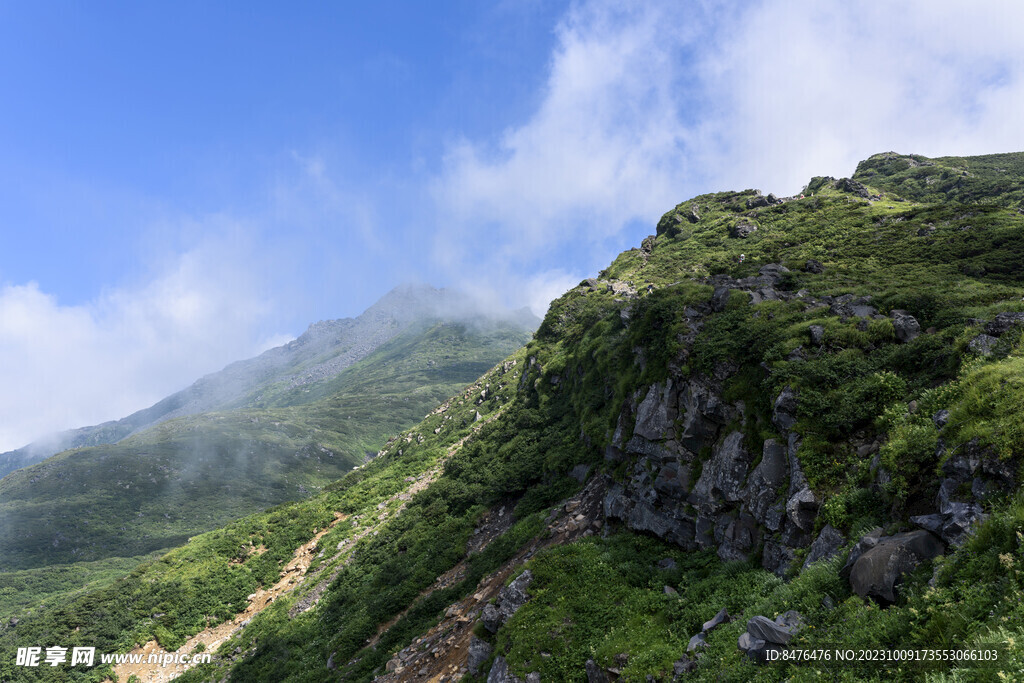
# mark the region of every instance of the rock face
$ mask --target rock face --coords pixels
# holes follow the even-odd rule
[[[515,676],[510,673],[508,663],[505,658],[499,655],[495,659],[487,678],[487,683],[524,683],[521,679]]]
[[[514,615],[529,599],[526,589],[532,581],[533,577],[531,570],[526,570],[511,583],[500,591],[495,604],[488,604],[484,609],[481,617],[484,625],[490,632],[496,633],[504,623]]]
[[[818,537],[812,544],[803,566],[805,568],[820,560],[830,558],[837,554],[846,541],[843,535],[828,523],[822,530]]]
[[[474,635],[471,638],[468,650],[467,666],[471,674],[476,675],[480,675],[482,665],[491,657],[493,649],[490,644]]]
[[[892,604],[896,598],[896,588],[902,576],[922,562],[945,553],[945,544],[936,536],[925,529],[886,537],[876,531],[862,539],[851,553],[848,563],[851,589],[862,597],[870,597],[884,604]]]

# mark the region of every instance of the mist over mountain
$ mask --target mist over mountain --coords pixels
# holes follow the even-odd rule
[[[419,284],[405,284],[394,288],[357,317],[315,322],[298,338],[286,344],[270,349],[256,357],[232,363],[220,371],[201,378],[188,387],[124,418],[95,425],[64,431],[0,455],[0,478],[13,471],[65,450],[114,443],[166,420],[205,412],[259,404],[261,386],[306,387],[327,381],[412,326],[438,320],[464,323],[482,331],[506,323],[527,331],[534,330],[540,321],[526,309],[512,310],[486,303],[466,293]]]

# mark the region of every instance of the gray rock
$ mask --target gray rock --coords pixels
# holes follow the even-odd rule
[[[498,609],[494,604],[488,603],[484,608],[481,615],[482,622],[485,628],[492,633],[496,633],[504,623],[501,614]]]
[[[897,341],[901,343],[908,343],[918,337],[921,331],[920,325],[917,320],[906,311],[897,309],[890,312]]]
[[[716,526],[721,528],[721,534],[715,537],[718,543],[717,555],[724,561],[749,561],[749,555],[760,542],[760,531],[755,520],[748,515],[742,514],[735,518],[724,514]]]
[[[532,672],[526,675],[525,683],[541,683],[541,677],[539,672]]]
[[[582,484],[587,478],[591,469],[589,465],[583,464],[578,464],[569,472],[569,476]]]
[[[804,270],[811,273],[818,274],[823,273],[825,269],[824,265],[821,262],[814,259],[808,259],[805,263]]]
[[[487,683],[523,683],[523,680],[511,674],[508,663],[503,656],[498,655],[495,659],[487,678]]]
[[[722,624],[728,622],[730,618],[725,607],[724,607],[710,620],[703,623],[702,628],[702,632],[710,632]]]
[[[801,531],[809,532],[812,528],[820,503],[808,486],[795,493],[786,503],[786,512],[788,519]]]
[[[585,664],[585,669],[588,683],[608,683],[608,677],[598,664],[592,659],[588,659]]]
[[[788,466],[785,446],[772,439],[766,439],[763,444],[761,460],[749,476],[741,497],[746,503],[751,515],[760,523],[772,531],[778,531],[781,521],[781,507],[777,503],[779,491],[788,478]]]
[[[692,654],[707,646],[706,635],[703,631],[695,635],[689,640],[687,648],[687,654]]]
[[[474,675],[479,675],[481,667],[490,657],[493,651],[493,647],[488,643],[474,635],[472,635],[470,640],[467,663],[470,673]]]
[[[984,356],[990,356],[999,340],[996,337],[985,334],[980,334],[972,339],[968,344],[968,349],[979,355]]]
[[[812,343],[816,345],[821,345],[823,340],[824,332],[824,327],[821,325],[810,325],[808,329]]]
[[[658,562],[657,565],[659,569],[670,571],[677,568],[677,564],[674,559],[668,558],[664,558]]]
[[[743,433],[736,431],[729,434],[711,457],[704,465],[701,475],[694,488],[691,498],[698,504],[707,504],[717,500],[733,503],[740,501],[742,488],[751,458],[743,446]]]
[[[1004,312],[997,315],[985,328],[988,334],[998,337],[1014,327],[1024,325],[1024,312]]]
[[[950,415],[949,410],[943,409],[936,412],[932,417],[933,424],[939,429],[942,429],[948,422]]]
[[[760,191],[757,191],[757,194],[746,201],[746,205],[747,209],[761,208],[770,206],[775,203],[775,197],[771,194],[766,197],[762,196]]]
[[[695,453],[705,446],[714,442],[722,425],[728,422],[731,416],[730,411],[713,389],[698,381],[690,381],[682,389],[678,398],[679,410],[683,415],[679,443],[686,449]]]
[[[526,570],[521,574],[509,585],[501,589],[495,604],[488,604],[481,615],[485,628],[494,633],[528,601],[529,597],[526,590],[533,578],[531,570]]]
[[[812,544],[803,566],[804,570],[816,561],[830,558],[837,554],[846,541],[845,537],[836,529],[827,523],[817,538]]]
[[[764,546],[762,557],[762,565],[766,570],[771,572],[780,577],[784,577],[795,558],[795,552],[792,548],[774,541],[767,541]]]
[[[785,279],[785,275],[791,272],[790,270],[781,264],[772,263],[762,266],[759,270],[760,275],[769,279],[772,285],[776,285],[780,283]]]
[[[731,238],[745,239],[758,230],[758,226],[752,222],[747,220],[742,220],[731,228],[730,229],[729,234]]]
[[[945,516],[941,514],[931,514],[910,517],[910,522],[937,535],[941,535],[942,528],[945,523]]]
[[[634,434],[649,440],[659,440],[665,436],[665,432],[671,429],[676,411],[672,397],[672,383],[669,379],[664,388],[659,383],[650,387],[645,398],[637,408],[637,416]]]
[[[748,632],[744,632],[738,639],[738,648],[742,651],[752,660],[758,663],[764,663],[767,659],[767,651],[771,649],[778,649],[777,646],[768,644],[765,640],[752,637]]]
[[[780,645],[787,645],[795,634],[797,629],[791,626],[785,625],[781,625],[763,616],[755,616],[748,621],[747,632],[754,640],[764,640],[765,642]]]
[[[850,574],[850,584],[853,591],[862,597],[870,597],[887,605],[896,600],[896,587],[904,574],[911,570],[923,561],[933,558],[945,552],[945,545],[936,535],[924,530],[920,530],[878,538],[877,543],[861,555],[852,566]]]
[[[789,431],[796,423],[796,414],[798,406],[798,401],[797,396],[791,387],[786,386],[774,401],[772,423],[782,431]]]
[[[848,178],[841,178],[835,182],[836,189],[853,194],[864,199],[868,199],[870,194],[867,188],[859,182]]]
[[[673,663],[673,668],[674,680],[678,679],[685,674],[694,672],[697,667],[697,661],[685,656]]]
[[[712,311],[717,312],[724,311],[729,300],[731,290],[727,287],[718,287],[714,289],[710,303]]]
[[[877,527],[865,534],[851,550],[849,554],[846,562],[840,572],[840,576],[844,579],[848,581],[854,564],[865,552],[876,545],[884,533],[882,529]]]

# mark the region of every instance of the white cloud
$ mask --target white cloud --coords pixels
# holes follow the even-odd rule
[[[109,290],[87,305],[64,306],[34,283],[0,288],[0,356],[8,361],[0,365],[0,415],[0,451],[18,447],[49,432],[119,418],[147,406],[232,361],[252,355],[283,341],[281,337],[259,339],[259,330],[272,310],[259,281],[259,265],[251,261],[239,237],[211,238],[177,258],[140,287]]]
[[[643,223],[630,242],[652,231],[658,216],[676,203],[702,192],[753,187],[780,193],[795,193],[814,175],[851,175],[857,162],[873,153],[891,150],[932,155],[961,155],[1024,150],[1024,129],[1019,124],[1024,98],[1024,41],[1019,40],[1024,4],[1015,1],[970,3],[936,0],[894,3],[769,0],[764,2],[628,3],[596,0],[575,5],[557,29],[557,42],[540,106],[526,121],[503,132],[496,140],[460,140],[451,145],[434,187],[440,224],[435,243],[436,262],[523,292],[562,262],[573,283],[610,262],[607,244]]]
[[[763,3],[740,15],[728,30],[719,30],[716,49],[704,50],[700,65],[705,89],[721,92],[708,125],[716,134],[700,143],[702,157],[709,159],[711,177],[728,188],[758,187],[779,192],[795,192],[813,175],[850,175],[858,161],[873,153],[890,150],[936,156],[1024,150],[1018,112],[1024,95],[1024,46],[1016,29],[1024,18],[1024,5],[1013,2],[966,3],[942,1],[891,3],[825,3],[789,0]]]
[[[442,214],[435,254],[444,263],[461,263],[470,251],[465,247],[483,230],[489,243],[498,247],[492,257],[529,263],[532,248],[557,243],[573,233],[591,232],[592,239],[615,234],[626,221],[656,213],[674,193],[686,164],[678,152],[682,137],[689,133],[679,120],[674,82],[673,40],[690,32],[686,25],[672,24],[668,10],[644,3],[626,8],[609,3],[591,3],[574,8],[558,27],[558,47],[552,58],[545,96],[537,112],[523,125],[504,131],[494,145],[462,139],[450,148],[434,192]]]

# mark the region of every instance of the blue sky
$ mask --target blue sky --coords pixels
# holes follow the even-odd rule
[[[231,3],[0,2],[0,374],[0,450],[15,447],[46,432],[121,417],[228,363],[295,336],[314,320],[356,315],[394,285],[412,280],[470,289],[485,299],[542,311],[548,301],[651,233],[660,213],[698,192],[752,187],[789,195],[814,174],[849,175],[859,159],[889,149],[935,156],[1023,150],[1024,52],[1017,30],[1024,15],[1018,2],[821,3],[801,0],[645,2],[523,0],[519,2]]]

